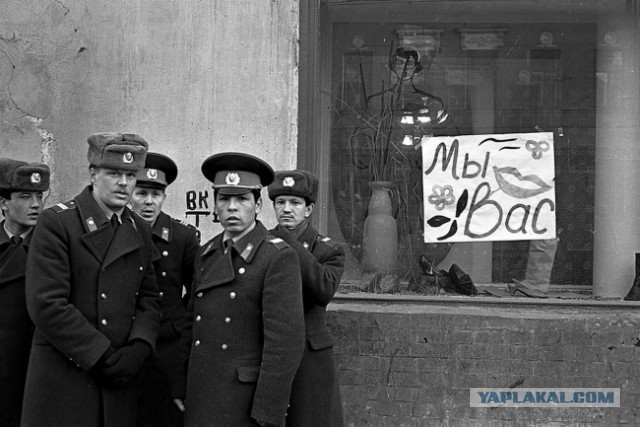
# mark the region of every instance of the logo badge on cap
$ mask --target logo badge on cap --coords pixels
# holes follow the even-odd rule
[[[231,172],[226,175],[225,180],[226,184],[229,185],[239,185],[240,181],[240,177],[237,173],[233,172]]]
[[[32,174],[30,179],[32,184],[39,184],[41,181],[41,177],[40,173],[34,172]]]
[[[156,169],[148,169],[146,174],[148,179],[155,180],[157,179],[158,174]]]
[[[295,181],[293,178],[293,177],[288,176],[283,179],[283,186],[286,187],[292,187],[295,185]]]
[[[123,155],[123,162],[127,164],[129,164],[133,162],[133,154],[130,152],[128,152]]]

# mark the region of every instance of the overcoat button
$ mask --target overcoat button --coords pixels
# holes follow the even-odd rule
[[[104,300],[105,299],[107,299],[107,297],[106,293],[101,293],[100,298]]]
[[[162,277],[166,277],[167,273],[163,271],[161,274]]]
[[[169,252],[168,254],[168,250],[167,252],[166,250],[162,252],[162,255],[166,257],[167,255],[168,257]]]
[[[102,319],[101,322],[102,325],[105,326],[106,326],[108,322],[107,321],[106,319]]]
[[[204,293],[201,292],[197,293],[197,297],[199,297],[199,298],[203,296],[203,294]]]
[[[242,266],[239,270],[239,274],[243,274],[245,272],[245,268],[243,267]]]
[[[139,269],[141,271],[143,271],[143,266],[140,266]]]
[[[200,341],[198,340],[196,340],[194,344],[195,346],[199,346],[200,345]]]
[[[226,317],[224,321],[225,321],[225,323],[229,324],[231,322],[231,318],[230,317]]]
[[[223,351],[228,349],[228,345],[227,344],[223,344],[222,343],[221,348]]]
[[[235,292],[231,292],[230,295],[230,299],[234,299],[236,298],[236,294]]]
[[[159,292],[159,294],[161,298],[164,296],[164,292],[160,291],[162,292]]]
[[[201,320],[201,315],[197,315],[195,319],[197,321],[195,322],[200,322]]]

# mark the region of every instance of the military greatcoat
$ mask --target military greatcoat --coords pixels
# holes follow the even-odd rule
[[[178,426],[182,424],[183,415],[174,404],[171,395],[171,386],[176,381],[179,371],[178,346],[184,318],[191,290],[196,255],[200,246],[195,227],[172,218],[164,212],[160,212],[152,228],[154,243],[160,254],[160,258],[154,262],[158,287],[162,298],[161,305],[162,317],[155,355],[143,366],[140,377],[140,392],[137,425],[154,427],[171,426]],[[183,298],[183,286],[186,291]]]
[[[221,233],[203,246],[197,258],[193,293],[185,321],[181,343],[185,358],[185,380],[177,389],[176,396],[185,395],[186,416],[185,423],[187,427],[201,427],[220,426],[229,427],[256,426],[255,419],[283,426],[289,400],[291,384],[303,352],[304,332],[301,293],[300,269],[295,251],[280,239],[272,238],[261,223],[257,222],[256,227],[225,253]]]
[[[152,243],[150,226],[126,208],[122,215],[122,223],[115,232],[91,193],[93,189],[89,186],[72,201],[44,210],[40,217],[32,240],[27,263],[26,291],[28,311],[35,324],[35,329],[25,389],[22,422],[23,427],[59,426],[120,427],[136,425],[137,383],[134,379],[122,387],[105,387],[95,379],[90,371],[111,344],[116,349],[135,339],[144,341],[154,348],[160,320],[159,294],[156,285],[153,260],[157,253]]]
[[[0,223],[0,426],[8,427],[19,426],[24,386],[33,332],[33,324],[27,312],[25,297],[25,273],[28,247],[33,233],[29,233],[20,246],[14,246],[5,232],[4,221]]]
[[[333,351],[333,342],[326,324],[326,308],[338,289],[344,268],[345,254],[344,249],[336,242],[319,234],[310,224],[296,240],[286,242],[297,252],[300,264],[303,289],[303,298],[306,341],[304,354],[292,386],[290,407],[287,418],[287,427],[335,427],[343,425],[342,404]]]

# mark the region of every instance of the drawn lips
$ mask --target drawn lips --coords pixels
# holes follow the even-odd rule
[[[538,175],[531,175],[523,176],[515,167],[507,167],[499,168],[495,166],[493,167],[497,183],[501,190],[508,195],[516,198],[525,199],[545,192],[551,189],[552,187],[544,182]],[[505,178],[506,175],[511,175],[521,182],[533,183],[538,188],[525,188],[508,182]]]

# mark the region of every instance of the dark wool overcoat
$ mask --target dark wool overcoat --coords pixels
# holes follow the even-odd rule
[[[137,426],[160,427],[181,426],[183,415],[174,404],[171,394],[171,386],[176,381],[179,371],[178,346],[187,304],[191,291],[195,259],[200,246],[195,227],[173,218],[161,211],[152,227],[153,241],[161,257],[154,262],[157,283],[162,298],[161,303],[162,316],[155,354],[143,367],[140,376],[140,384]],[[183,298],[183,286],[186,291]]]
[[[137,399],[137,383],[135,379],[122,387],[106,387],[99,383],[89,371],[111,345],[117,349],[136,339],[145,341],[154,349],[160,321],[160,298],[156,285],[153,263],[156,252],[151,239],[150,226],[126,208],[122,215],[122,223],[114,234],[114,230],[93,197],[90,185],[72,201],[44,210],[38,221],[29,251],[26,281],[27,308],[36,328],[34,335],[25,389],[22,422],[23,427],[59,426],[106,427],[135,426]]]
[[[298,255],[301,271],[306,342],[303,357],[293,382],[290,405],[286,419],[288,427],[326,427],[343,426],[342,404],[333,350],[333,342],[326,324],[326,308],[337,290],[344,270],[345,251],[338,243],[321,235],[310,224],[295,241],[288,242]]]
[[[257,222],[256,227],[225,253],[221,233],[202,247],[196,261],[195,281],[182,336],[181,346],[186,358],[186,409],[185,426],[190,427],[256,427],[255,419],[283,426],[292,382],[303,352],[304,334],[300,271],[296,252],[280,239],[271,237],[261,223]],[[177,395],[184,393],[183,383],[178,389]]]
[[[33,232],[29,233],[20,246],[14,246],[5,232],[4,221],[0,223],[0,426],[7,427],[19,427],[24,386],[33,332],[33,325],[27,311],[25,299],[25,273],[28,248]]]

